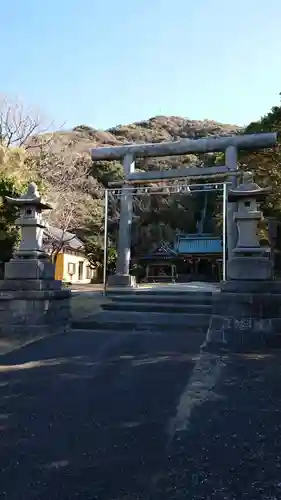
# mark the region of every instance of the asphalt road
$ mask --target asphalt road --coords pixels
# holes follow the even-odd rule
[[[281,438],[280,354],[225,357],[198,353],[202,338],[199,334],[122,334],[74,332],[70,334],[47,339],[2,357],[0,369],[0,427],[1,437],[0,460],[0,498],[12,500],[173,500],[197,499],[238,500],[244,499],[263,500],[281,499]]]

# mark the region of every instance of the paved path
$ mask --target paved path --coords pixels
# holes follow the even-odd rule
[[[198,349],[202,339],[196,334],[130,334],[92,333],[84,331],[47,339],[2,357],[0,369],[0,427],[1,437],[0,460],[0,498],[12,500],[156,500],[212,499],[217,500],[276,500],[281,498],[281,400],[280,381],[281,371],[280,354],[225,357],[204,354],[199,357]]]
[[[210,291],[214,292],[219,290],[219,283],[215,283],[199,282],[194,281],[186,283],[158,283],[140,284],[134,289],[137,291],[147,289],[153,289],[159,291],[168,289],[172,291],[182,290],[189,291]],[[72,292],[75,294],[79,292],[84,293],[90,293],[103,294],[103,285],[83,285],[77,286],[73,285],[71,288]]]
[[[184,291],[189,292],[187,291],[195,292],[193,291],[202,292],[215,292],[219,291],[219,283],[213,284],[215,283],[199,282],[194,281],[186,283],[166,283],[144,284],[137,287],[137,290],[152,289],[158,292],[169,290],[172,292],[175,291]]]
[[[92,333],[83,331],[47,339],[2,357],[0,371],[0,418],[1,438],[0,461],[0,498],[12,500],[63,500],[80,499],[119,500],[149,497],[168,442],[167,424],[171,415],[175,413],[179,398],[196,361],[196,354],[203,339],[196,334],[188,339],[185,335],[129,334]]]

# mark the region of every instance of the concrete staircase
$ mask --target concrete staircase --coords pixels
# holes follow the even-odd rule
[[[144,289],[109,291],[107,294],[107,299],[102,306],[102,311],[72,322],[73,328],[77,329],[102,330],[129,332],[147,331],[154,332],[176,332],[199,331],[205,334],[207,330],[212,310],[212,301],[213,293],[216,293],[215,289],[200,289],[195,291],[179,286],[175,287],[169,286]]]

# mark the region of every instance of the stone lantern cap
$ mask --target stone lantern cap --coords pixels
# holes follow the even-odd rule
[[[51,210],[53,207],[49,204],[44,201],[38,191],[37,185],[33,182],[28,185],[28,187],[26,193],[22,194],[19,198],[13,198],[6,196],[5,198],[7,202],[8,203],[12,205],[21,207],[22,206],[31,205],[37,207],[37,208],[42,210],[46,209]]]
[[[228,202],[235,202],[244,198],[254,198],[258,200],[261,200],[265,198],[267,194],[271,192],[271,187],[262,188],[257,184],[253,181],[253,172],[244,172],[243,177],[242,183],[238,187],[234,189],[230,189],[228,192]]]

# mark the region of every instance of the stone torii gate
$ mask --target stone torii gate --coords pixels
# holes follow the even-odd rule
[[[273,147],[277,142],[277,133],[261,133],[261,134],[228,136],[224,137],[210,137],[199,139],[184,139],[172,142],[136,144],[108,147],[91,148],[91,156],[93,161],[105,160],[110,161],[120,160],[123,164],[125,179],[124,184],[130,184],[192,177],[193,178],[205,176],[226,175],[233,189],[236,185],[238,166],[238,150],[255,150]],[[129,275],[131,238],[132,208],[132,194],[123,187],[121,202],[118,242],[118,252],[116,274],[110,277],[110,286],[134,286],[133,277]],[[225,152],[225,165],[218,167],[191,167],[174,169],[167,171],[159,171],[139,172],[135,171],[135,158],[174,156],[200,153]],[[228,229],[227,240],[228,258],[231,254],[236,242],[236,229],[233,222],[234,204],[228,204]]]

